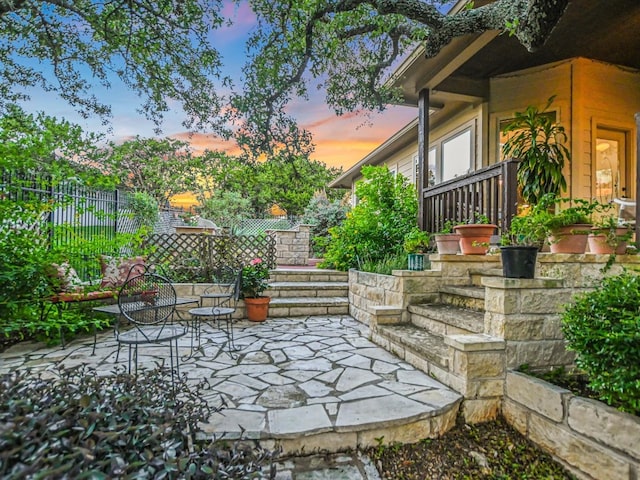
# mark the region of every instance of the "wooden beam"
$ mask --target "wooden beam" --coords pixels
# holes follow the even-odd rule
[[[418,211],[418,225],[423,231],[428,223],[425,217],[424,198],[423,191],[428,185],[428,162],[429,140],[429,89],[424,89],[419,92],[418,103],[418,108],[419,112],[418,119],[418,186],[417,186],[419,206]]]

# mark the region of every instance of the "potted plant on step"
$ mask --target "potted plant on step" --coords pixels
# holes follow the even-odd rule
[[[509,278],[524,278],[529,279],[534,278],[536,265],[537,255],[545,240],[547,233],[541,218],[538,214],[530,209],[512,219],[509,231],[503,234],[501,241],[501,257],[504,277]]]
[[[413,228],[404,238],[404,249],[408,256],[408,270],[420,271],[424,270],[424,253],[427,252],[430,246],[430,235],[426,232],[417,228]]]
[[[434,238],[436,245],[438,254],[452,254],[454,255],[460,252],[460,238],[459,234],[452,231],[455,224],[451,221],[446,221],[442,229],[438,233],[434,234]]]
[[[251,321],[263,321],[267,319],[270,297],[261,295],[269,286],[268,281],[270,274],[269,269],[261,258],[255,258],[246,266],[242,269],[241,290],[241,295],[245,303],[247,318]]]
[[[515,116],[509,124],[502,129],[503,133],[511,135],[502,147],[503,157],[518,159],[517,180],[521,196],[526,204],[535,205],[539,203],[544,195],[549,194],[557,195],[566,190],[567,186],[563,173],[565,162],[570,160],[571,156],[569,150],[563,145],[567,140],[567,136],[563,127],[555,122],[555,116],[553,112],[548,110],[556,96],[552,96],[542,110],[532,106],[527,107],[524,112],[516,112]]]
[[[597,220],[594,224],[588,236],[588,242],[589,252],[595,254],[625,254],[628,242],[632,236],[632,230],[628,225],[620,224],[617,215],[605,215]]]
[[[460,235],[460,250],[463,255],[482,255],[486,254],[489,248],[491,238],[498,227],[494,224],[490,224],[488,217],[482,214],[475,214],[469,223],[454,226],[453,230]]]
[[[547,214],[544,220],[544,225],[547,230],[551,253],[563,253],[578,254],[585,253],[587,244],[587,237],[591,230],[591,215],[600,208],[602,204],[582,199],[565,199],[559,198],[553,194],[546,194],[534,208],[540,211],[541,216],[545,210]],[[552,209],[567,201],[573,204],[569,207],[560,209],[553,213]]]

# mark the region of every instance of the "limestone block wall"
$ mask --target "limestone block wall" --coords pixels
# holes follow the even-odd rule
[[[421,271],[407,271],[403,270],[393,271],[393,275],[384,275],[359,271],[352,268],[349,272],[349,301],[350,315],[359,321],[374,328],[378,322],[374,319],[379,315],[389,315],[389,308],[402,310],[397,320],[407,322],[409,321],[409,312],[405,309],[410,304],[426,302],[434,299],[438,293],[438,286],[440,282],[440,273],[429,270]],[[389,323],[393,320],[388,320],[382,323]]]
[[[566,350],[559,313],[563,305],[569,302],[574,294],[584,290],[565,286],[564,280],[547,278],[525,279],[511,279],[499,277],[483,277],[482,284],[485,288],[485,305],[484,328],[485,333],[506,340],[506,365],[512,369],[524,364],[536,368],[542,368],[573,365],[574,353]]]
[[[268,230],[267,233],[275,236],[276,248],[276,265],[308,265],[310,256],[310,225],[300,225],[292,230]]]
[[[537,260],[536,276],[564,279],[566,287],[593,287],[599,284],[603,276],[612,276],[620,274],[626,268],[640,268],[640,255],[617,255],[609,271],[602,272],[611,255],[581,254],[562,254],[540,253]]]
[[[558,459],[579,478],[603,480],[637,480],[640,470],[640,418],[616,410],[601,402],[576,396],[569,391],[546,382],[514,371],[507,371],[503,407],[503,415],[510,424],[524,435]]]

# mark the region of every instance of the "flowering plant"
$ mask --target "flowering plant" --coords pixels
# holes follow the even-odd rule
[[[241,292],[243,298],[255,298],[260,297],[263,292],[268,288],[268,281],[270,273],[268,268],[261,258],[254,258],[247,266],[243,267],[242,273]]]

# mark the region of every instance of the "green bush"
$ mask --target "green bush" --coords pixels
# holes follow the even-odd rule
[[[598,393],[601,400],[624,411],[640,415],[640,276],[627,272],[618,276],[605,278],[601,286],[593,291],[577,295],[573,304],[566,307],[562,314],[563,332],[568,343],[568,348],[576,352],[576,365],[585,371],[589,379],[589,386]]]
[[[350,207],[339,200],[330,201],[324,194],[313,196],[306,209],[302,221],[307,224],[311,225],[312,250],[315,258],[322,258],[330,241],[330,235],[329,230],[341,224],[345,219]]]
[[[392,174],[387,167],[364,166],[362,170],[363,180],[356,185],[356,195],[359,202],[348,214],[342,225],[329,229],[332,237],[325,253],[324,262],[319,266],[345,270],[358,267],[365,259],[374,263],[390,255],[402,254],[405,235],[416,226],[418,205],[415,187],[404,176]]]
[[[105,377],[85,367],[57,371],[57,377],[18,371],[0,377],[0,478],[7,479],[125,478],[246,479],[275,477],[274,452],[236,442],[227,446],[202,440],[204,433],[199,427],[201,422],[206,422],[214,411],[207,404],[206,380],[194,385],[183,378],[176,379],[173,385],[167,370],[150,370],[137,377],[120,372]]]

